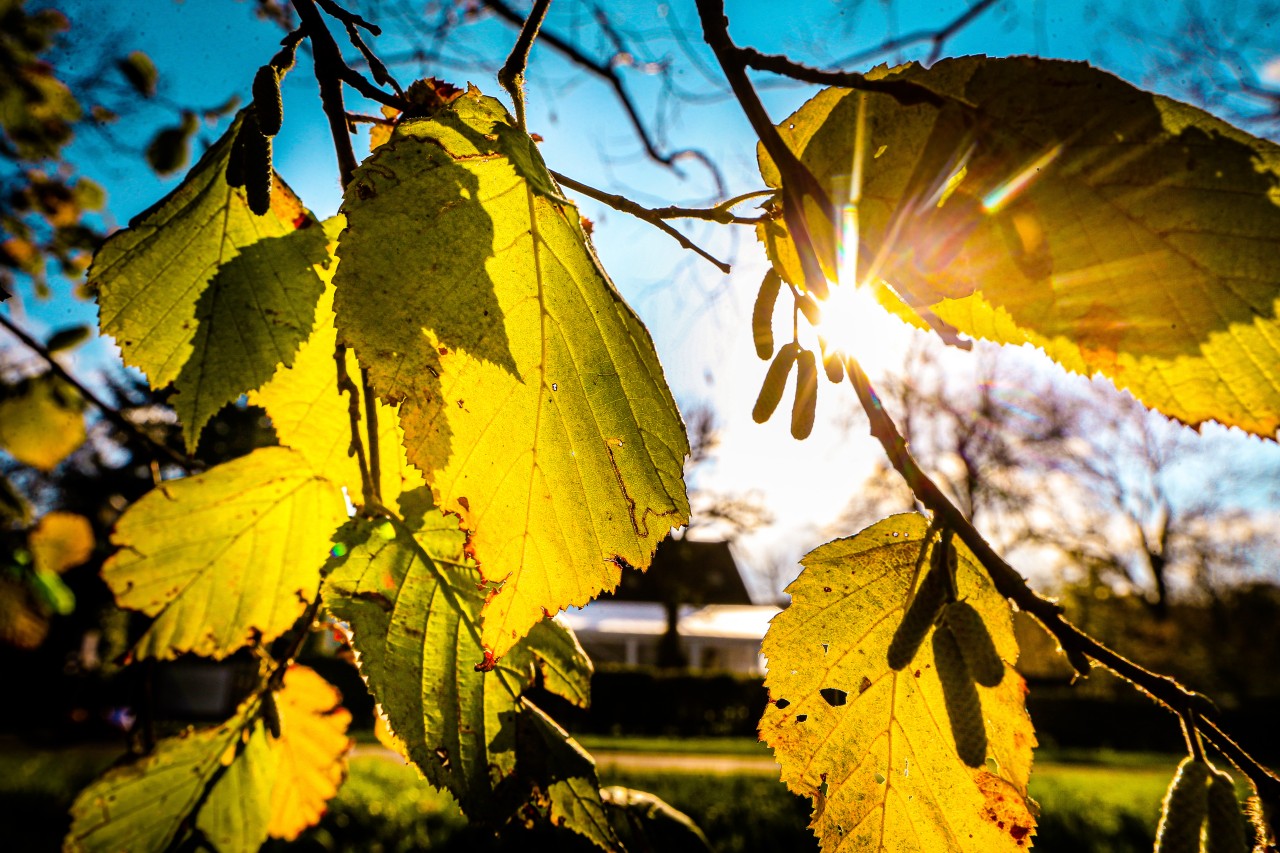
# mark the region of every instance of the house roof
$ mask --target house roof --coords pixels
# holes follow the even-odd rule
[[[751,599],[727,541],[708,542],[668,538],[659,543],[650,567],[646,572],[624,571],[620,586],[612,593],[601,596],[601,600],[625,602],[662,602],[670,600],[680,603],[699,604],[752,605]]]

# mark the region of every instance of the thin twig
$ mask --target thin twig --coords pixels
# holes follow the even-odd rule
[[[317,618],[322,601],[319,588],[304,612],[294,624],[285,649],[273,659],[277,662],[268,677],[265,687],[266,690],[279,690],[283,685],[285,675],[290,665],[299,653]]]
[[[761,142],[779,170],[781,177],[784,220],[795,244],[805,279],[805,287],[823,299],[829,291],[809,225],[807,209],[815,206],[827,215],[829,231],[834,220],[829,197],[813,175],[788,147],[769,117],[746,73],[746,67],[739,49],[730,38],[723,0],[696,0],[706,43],[712,48],[736,98]]]
[[[521,131],[527,131],[525,111],[524,90],[525,74],[533,41],[536,37],[550,5],[550,0],[535,0],[529,15],[523,22],[517,39],[506,61],[499,70],[497,76],[499,82],[512,98],[517,126]]]
[[[0,313],[0,324],[40,357],[48,366],[51,372],[70,385],[86,400],[96,407],[108,420],[152,449],[157,455],[189,472],[200,470],[203,466],[153,438],[126,417],[117,409],[104,401],[66,370],[45,347],[19,327],[6,315]]]
[[[667,222],[658,212],[644,207],[622,196],[605,192],[594,188],[553,171],[552,175],[561,184],[618,210],[640,218],[672,237],[684,248],[694,252],[714,265],[723,273],[727,275],[731,272],[731,266],[719,260],[695,244]],[[711,219],[710,215],[703,217],[690,217]],[[701,211],[708,214],[713,211]],[[723,221],[716,219],[712,221]]]
[[[859,65],[890,52],[924,42],[932,43],[931,56],[939,54],[949,39],[988,9],[995,5],[996,0],[979,0],[940,29],[916,31],[887,40],[876,46],[841,58],[837,64],[845,66],[852,65]]]
[[[1211,703],[1203,696],[1187,689],[1171,677],[1150,671],[1107,647],[1063,617],[1061,605],[1035,594],[1020,574],[1004,560],[917,464],[891,417],[883,407],[861,365],[852,357],[845,357],[845,368],[863,409],[869,419],[871,435],[879,441],[893,467],[903,478],[919,502],[956,533],[986,570],[1000,594],[1037,619],[1068,655],[1084,655],[1110,670],[1176,713],[1184,723],[1188,721],[1236,764],[1256,787],[1280,793],[1280,781],[1230,738],[1212,718],[1215,713]]]
[[[774,195],[775,191],[766,190],[747,193],[710,208],[692,208],[676,206],[667,206],[659,208],[647,208],[621,195],[610,193],[580,182],[554,170],[550,172],[557,182],[619,210],[649,221],[687,218],[729,224],[755,225],[768,220],[770,216],[744,217],[733,214],[730,208],[751,198]]]
[[[326,13],[342,22],[347,26],[363,28],[375,36],[380,36],[382,31],[378,26],[368,21],[356,13],[351,12],[340,6],[333,0],[317,0],[318,4]]]
[[[685,159],[697,159],[710,169],[718,187],[723,186],[723,178],[709,157],[699,151],[688,149],[666,152],[661,150],[644,122],[622,77],[615,67],[588,56],[568,40],[551,31],[543,30],[539,36],[541,42],[552,48],[575,64],[607,83],[613,90],[648,157],[681,175],[676,163]],[[499,17],[516,26],[523,26],[525,19],[519,12],[502,0],[484,0],[484,6],[492,11]]]
[[[846,71],[817,69],[795,62],[784,56],[761,53],[751,48],[735,47],[734,52],[746,66],[784,76],[801,82],[888,94],[905,107],[922,103],[940,107],[947,102],[948,98],[926,87],[909,80],[893,79],[871,79],[860,73]]]

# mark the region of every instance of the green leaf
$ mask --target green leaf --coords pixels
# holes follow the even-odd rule
[[[854,536],[825,544],[803,558],[804,571],[788,588],[792,604],[772,621],[761,650],[770,663],[766,683],[770,699],[761,723],[761,737],[773,748],[788,788],[816,800],[812,825],[825,850],[990,851],[1026,849],[1035,823],[1026,793],[1035,736],[1025,708],[1025,682],[1009,667],[997,688],[978,687],[989,745],[985,769],[970,769],[959,758],[929,643],[922,647],[906,670],[891,671],[886,657],[891,638],[923,573],[919,558],[928,523],[916,514],[888,518]],[[958,594],[981,614],[1003,659],[1010,664],[1018,658],[1010,608],[970,553],[956,540]]]
[[[341,493],[335,485],[313,473],[299,454],[283,447],[267,447],[185,479],[166,482],[130,507],[118,522],[111,541],[121,548],[103,567],[102,574],[121,607],[138,610],[156,618],[133,650],[136,657],[173,658],[188,651],[221,659],[252,641],[268,643],[289,628],[317,592],[323,562],[333,533],[347,516]]]
[[[482,655],[479,615],[485,597],[474,564],[465,556],[466,540],[453,517],[410,498],[406,520],[352,521],[343,530],[325,581],[324,600],[333,614],[347,623],[363,675],[403,750],[432,784],[450,791],[471,819],[499,823],[529,805],[565,818],[567,826],[591,838],[599,838],[599,799],[592,760],[521,696],[536,683],[580,706],[587,703],[591,666],[571,632],[552,619],[540,623],[488,672],[473,665]]]
[[[224,405],[265,382],[281,363],[288,365],[311,330],[315,306],[324,286],[317,268],[329,263],[326,232],[277,176],[270,210],[261,218],[249,211],[243,189],[230,188],[223,179],[239,118],[202,158],[179,187],[102,245],[89,272],[90,284],[97,290],[102,331],[119,342],[125,362],[146,373],[153,389],[173,384],[178,392],[173,404],[185,428],[188,450],[194,450],[204,423]]]
[[[277,769],[265,727],[259,719],[242,732],[237,746],[234,740],[221,761],[229,764],[210,789],[196,817],[195,827],[218,853],[256,853],[267,839],[272,803],[271,796]]]
[[[263,718],[263,694],[251,695],[225,724],[160,740],[152,754],[109,770],[80,793],[72,807],[72,827],[64,843],[65,851],[159,851],[185,840],[191,830],[220,853],[254,853],[270,837],[295,838],[302,829],[317,822],[345,774],[345,754],[351,743],[344,733],[350,719],[335,688],[307,667],[291,666],[275,699],[280,709],[281,737],[271,737]]]
[[[879,73],[917,82],[954,99],[945,107],[903,106],[888,95],[831,89],[821,92],[780,125],[781,134],[839,206],[847,204],[860,106],[866,111],[862,139],[865,167],[856,219],[862,239],[857,277],[862,281],[873,265],[904,302],[970,335],[1004,343],[1036,345],[1069,370],[1089,375],[1100,371],[1150,406],[1191,425],[1211,419],[1273,437],[1280,420],[1280,281],[1280,145],[1250,136],[1193,107],[1144,92],[1083,63],[1033,59],[968,57]],[[783,222],[769,222],[760,233],[780,274],[797,283],[800,267]],[[775,165],[762,154],[761,175],[774,187],[781,181]]]
[[[442,508],[460,515],[486,581],[499,586],[484,604],[483,645],[497,657],[504,655],[545,613],[586,602],[619,582],[622,563],[645,569],[659,540],[689,517],[682,472],[688,441],[647,332],[601,270],[573,208],[546,194],[555,185],[533,145],[522,146],[517,168],[502,151],[513,151],[511,120],[497,101],[471,90],[427,119],[406,119],[358,171],[343,203],[349,226],[340,239],[335,304],[339,337],[354,347],[380,397],[401,404],[409,460],[424,472]],[[536,169],[540,180],[532,184],[521,176]]]
[[[68,853],[117,853],[121,851],[163,851],[180,838],[184,822],[194,811],[224,765],[223,758],[235,747],[246,725],[255,697],[224,725],[199,731],[190,731],[159,741],[152,753],[132,763],[110,769],[79,794],[71,809],[72,824],[63,848]],[[220,794],[216,806],[235,807]]]

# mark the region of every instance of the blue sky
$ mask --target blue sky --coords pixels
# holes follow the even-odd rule
[[[821,527],[841,510],[880,452],[864,435],[847,429],[854,397],[845,389],[822,389],[818,429],[806,443],[791,440],[784,416],[759,427],[748,416],[765,367],[754,357],[747,316],[766,261],[751,232],[701,225],[681,226],[708,250],[735,263],[728,278],[645,224],[587,201],[583,212],[596,222],[595,240],[604,265],[651,330],[676,396],[684,404],[713,404],[724,426],[721,451],[696,477],[698,484],[726,492],[758,491],[779,522],[746,542],[745,555],[754,564],[793,558],[821,541]],[[252,4],[235,0],[150,0],[128,3],[82,0],[57,4],[73,21],[72,77],[98,68],[104,51],[146,50],[160,69],[162,93],[174,102],[213,105],[236,93],[247,99],[253,72],[275,52],[281,31],[253,17]],[[645,159],[611,92],[543,46],[534,46],[529,83],[530,129],[544,136],[542,152],[552,168],[647,204],[708,202],[716,192],[706,170],[686,162],[683,179]],[[1174,33],[1179,17],[1162,5],[1024,0],[998,3],[948,43],[947,54],[1035,54],[1091,61],[1135,82],[1178,88],[1175,76],[1151,80],[1148,60],[1124,32],[1124,21],[1138,21],[1152,44]],[[969,6],[962,2],[841,3],[830,0],[797,0],[791,3],[739,2],[727,6],[736,41],[820,65],[846,58],[895,35],[936,27]],[[725,97],[696,102],[662,101],[659,77],[631,69],[625,77],[664,148],[700,148],[720,165],[731,194],[760,188],[749,126],[735,103]],[[277,141],[276,168],[322,218],[336,212],[340,199],[332,151],[308,61],[304,58],[285,82],[286,126]],[[636,65],[667,58],[673,63],[673,80],[682,90],[715,92],[701,70],[714,64],[701,40],[692,3],[627,0],[605,4],[618,29],[637,38]],[[178,178],[160,181],[138,161],[88,136],[70,151],[82,172],[106,186],[112,220],[121,224],[177,184]],[[447,53],[454,57],[505,55],[516,32],[501,21],[490,20],[463,28]],[[556,0],[546,26],[553,31],[579,34],[584,50],[607,57],[607,44],[581,2]],[[94,318],[94,306],[67,298],[41,304],[25,299],[26,322],[38,330]],[[765,103],[778,120],[800,105],[814,90],[762,78]],[[870,370],[892,367],[914,333],[895,325],[866,359]],[[115,136],[139,152],[159,125],[174,121],[153,108],[139,126],[115,128]],[[446,64],[427,72],[499,94],[491,75]],[[113,347],[101,341],[76,356],[76,370],[88,373],[116,355]],[[386,57],[402,52],[408,41],[388,22],[388,34],[373,43]],[[348,109],[373,113],[376,108],[349,94]],[[372,19],[395,4],[366,3],[363,9]],[[223,127],[203,127],[200,143],[216,140]],[[894,61],[921,56],[928,46],[886,57]],[[394,70],[406,85],[417,70],[404,65]]]

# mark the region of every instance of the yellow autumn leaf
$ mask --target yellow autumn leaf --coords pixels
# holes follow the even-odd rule
[[[250,642],[268,643],[288,629],[318,592],[321,566],[327,554],[332,534],[346,518],[345,504],[336,485],[314,473],[300,453],[284,447],[266,447],[188,478],[166,482],[131,506],[118,521],[111,541],[121,549],[103,566],[102,575],[121,607],[144,612],[155,619],[134,648],[135,656],[168,659],[187,652],[223,658]]]
[[[1280,422],[1280,225],[1280,145],[1250,136],[1194,107],[1142,91],[1084,63],[1026,58],[965,57],[875,73],[920,84],[945,96],[946,106],[903,105],[887,94],[825,89],[780,124],[778,131],[841,208],[856,214],[858,247],[845,246],[847,257],[858,257],[857,279],[885,279],[905,303],[971,336],[1017,345],[1034,344],[1071,372],[1104,374],[1148,405],[1193,426],[1211,419],[1272,438]],[[778,273],[796,284],[803,280],[799,260],[785,223],[771,220],[759,229]],[[761,174],[771,186],[781,186],[777,168],[762,150]],[[862,186],[850,191],[857,144],[862,145]]]
[[[22,381],[0,401],[0,446],[17,460],[45,472],[51,471],[64,459],[84,442],[86,435],[83,411],[84,404],[75,388],[48,373]]]
[[[251,404],[261,406],[270,417],[280,443],[299,452],[315,471],[322,471],[330,480],[346,488],[350,498],[358,503],[363,490],[357,461],[348,452],[351,445],[349,397],[338,392],[334,357],[337,334],[334,327],[332,273],[336,260],[325,274],[326,288],[316,307],[315,329],[299,349],[291,366],[281,366],[267,384],[247,396]],[[423,485],[422,475],[406,460],[397,405],[377,404],[381,490],[383,503],[393,507],[400,494]],[[360,368],[353,353],[348,352],[347,374],[358,386]],[[325,223],[326,230],[342,228],[340,217]],[[359,419],[362,439],[367,434],[364,416]]]
[[[336,688],[310,668],[293,664],[285,674],[283,689],[276,694],[281,736],[271,745],[278,767],[270,796],[271,811],[268,832],[271,837],[293,840],[306,828],[315,824],[325,812],[327,802],[336,794],[346,775],[346,754],[352,744],[346,733],[352,716],[341,704],[341,695]]]
[[[44,515],[28,537],[28,547],[31,552],[35,568],[60,574],[87,561],[92,554],[95,543],[95,537],[89,520],[80,514],[58,511],[54,511]]]
[[[852,537],[827,543],[803,558],[804,571],[789,587],[791,606],[774,618],[762,647],[769,666],[766,681],[770,700],[761,723],[761,736],[774,750],[788,788],[816,800],[812,826],[826,853],[838,850],[907,853],[1016,851],[1030,846],[1035,821],[1026,794],[1035,737],[1025,706],[1025,682],[1009,665],[998,687],[978,687],[988,740],[986,768],[968,768],[958,756],[929,641],[922,644],[912,663],[900,672],[888,668],[888,646],[923,570],[916,571],[927,526],[923,517],[909,513],[886,519]],[[1010,608],[969,552],[958,542],[957,593],[981,614],[1005,663],[1011,665],[1018,658]]]
[[[619,584],[623,564],[646,569],[658,541],[689,518],[682,475],[688,440],[648,333],[600,268],[573,207],[563,200],[530,138],[517,130],[499,102],[471,90],[426,118],[406,119],[357,172],[343,203],[348,225],[339,242],[335,305],[339,338],[352,346],[382,399],[399,402],[409,460],[425,473],[441,508],[460,516],[484,578],[493,588],[484,606],[482,639],[491,655],[501,657],[547,613],[584,603]]]
[[[153,389],[174,385],[177,393],[172,402],[183,425],[188,450],[194,451],[205,423],[225,405],[268,380],[279,364],[290,364],[310,328],[315,304],[324,287],[319,276],[329,259],[325,232],[284,182],[275,175],[270,208],[262,217],[251,212],[243,188],[230,187],[224,177],[241,121],[239,117],[204,155],[175,190],[110,238],[95,255],[88,278],[98,297],[101,331],[117,339],[126,363],[144,372]]]

